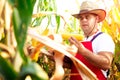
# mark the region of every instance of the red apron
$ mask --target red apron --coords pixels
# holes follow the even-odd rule
[[[107,80],[103,74],[101,70],[102,69],[100,69],[96,67],[90,63],[88,63],[90,62],[86,60],[81,54],[77,53],[75,57],[84,63],[89,69],[95,73],[98,79],[99,80]],[[98,33],[99,34],[94,37],[93,38],[91,41],[83,42],[82,43],[87,49],[93,52],[92,45],[92,41],[100,34]],[[81,76],[79,75],[73,75],[75,76],[71,76],[70,79],[71,80],[82,80]],[[71,73],[78,73],[78,72],[75,66],[73,65],[72,64]]]

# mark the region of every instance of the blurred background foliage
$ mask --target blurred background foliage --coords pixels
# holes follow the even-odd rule
[[[40,51],[42,45],[37,41],[33,39],[32,39],[27,35],[27,31],[29,27],[36,30],[36,32],[37,32],[41,35],[49,36],[51,34],[57,34],[61,35],[64,41],[63,41],[65,45],[69,43],[68,42],[67,40],[71,35],[75,37],[79,40],[83,40],[83,33],[79,27],[79,24],[77,20],[68,14],[68,12],[64,13],[59,13],[57,9],[56,0],[0,0],[0,6],[1,4],[0,11],[0,80],[22,80],[49,80],[49,78],[54,75],[53,74],[55,69],[55,64],[54,59]],[[118,0],[113,0],[113,5],[112,6],[107,13],[107,16],[105,20],[101,23],[100,22],[100,26],[102,26],[102,31],[107,33],[110,34],[113,39],[115,43],[115,51],[114,58],[111,69],[110,68],[109,80],[119,80],[120,78],[120,22],[120,1]],[[65,74],[64,79],[65,80],[69,79],[69,76],[66,74],[69,74],[69,70],[65,69],[66,76]],[[106,1],[102,0],[104,4],[104,2]]]

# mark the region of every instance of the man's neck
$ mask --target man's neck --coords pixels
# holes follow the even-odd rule
[[[85,34],[86,39],[87,38],[95,34],[100,30],[96,29],[94,30],[89,34]]]

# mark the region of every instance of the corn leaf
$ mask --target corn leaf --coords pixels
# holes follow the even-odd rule
[[[5,80],[16,80],[17,74],[10,63],[5,59],[4,58],[0,56],[0,73],[4,79]]]
[[[25,57],[23,49],[26,38],[27,32],[28,27],[31,21],[32,16],[33,8],[35,1],[36,0],[15,0],[15,3],[16,5],[13,10],[13,19],[14,31],[16,39],[18,46],[17,46],[21,56],[23,60],[23,61],[27,61],[26,57]]]
[[[30,60],[28,64],[23,64],[21,68],[21,71],[19,75],[19,80],[24,80],[27,75],[30,75],[32,79],[33,80],[48,80],[48,76],[46,72],[40,67],[41,66],[36,63],[37,62],[32,62]]]

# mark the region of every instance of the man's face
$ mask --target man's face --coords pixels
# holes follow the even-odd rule
[[[96,26],[97,21],[98,23],[98,16],[94,14],[88,13],[84,14],[81,14],[79,18],[80,22],[80,25],[85,34],[90,33],[92,30],[94,26]]]

